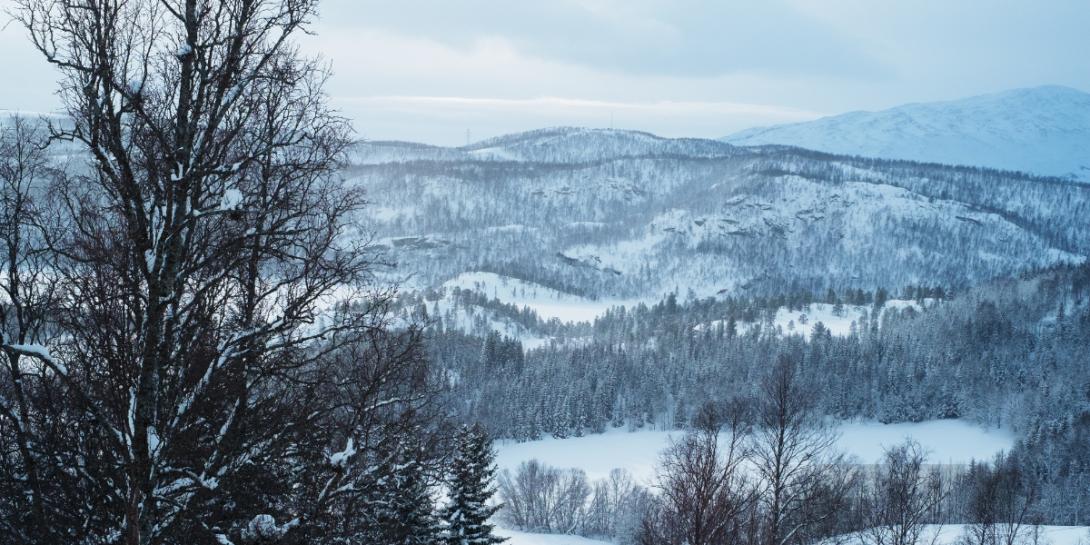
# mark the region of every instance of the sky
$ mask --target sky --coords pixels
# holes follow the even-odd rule
[[[300,44],[305,52],[329,61],[334,74],[327,86],[332,104],[352,120],[359,136],[376,140],[396,139],[448,145],[547,126],[571,125],[643,130],[666,136],[719,137],[750,127],[807,120],[848,111],[883,109],[905,103],[952,99],[1015,88],[1054,84],[1090,91],[1090,0],[821,0],[324,0],[312,31]],[[47,111],[57,108],[54,73],[30,47],[21,28],[11,23],[0,30],[0,110]]]

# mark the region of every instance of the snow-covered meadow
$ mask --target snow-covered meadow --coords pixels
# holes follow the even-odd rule
[[[1019,536],[1028,545],[1033,544],[1035,531],[1038,545],[1090,545],[1090,527],[1082,526],[1043,526],[1038,527],[1026,526],[1019,532]],[[508,538],[507,545],[609,545],[609,542],[577,536],[558,534],[542,534],[522,532],[497,527],[497,534]],[[955,545],[960,543],[966,532],[966,525],[960,524],[929,525],[923,533],[927,545]],[[849,543],[862,542],[860,539]]]
[[[1068,526],[1048,525],[1034,526],[1026,525],[1019,530],[1018,535],[1019,543],[1026,545],[1090,545],[1090,526]],[[507,537],[507,545],[613,545],[608,541],[564,534],[549,534],[524,532],[501,527],[497,527],[495,533],[502,537]],[[920,536],[925,545],[955,545],[962,544],[969,528],[964,524],[948,524],[946,525],[927,525]],[[853,536],[850,540],[838,539],[833,542],[842,545],[861,545],[866,542],[861,538]]]
[[[496,535],[507,538],[506,545],[610,545],[610,542],[593,539],[585,537],[565,534],[549,534],[525,532],[499,527],[494,530]],[[1052,544],[1055,545],[1067,545],[1065,544]]]
[[[632,432],[616,428],[605,433],[561,439],[549,438],[527,442],[497,442],[497,465],[500,470],[514,470],[525,461],[538,459],[551,467],[583,469],[590,481],[605,478],[615,468],[625,469],[641,482],[648,484],[652,482],[660,453],[667,447],[672,437],[680,437],[681,431],[643,430]],[[972,460],[990,460],[997,452],[1011,449],[1016,437],[1006,430],[982,428],[969,422],[958,420],[938,420],[919,423],[882,424],[875,422],[847,422],[838,425],[837,449],[865,464],[878,463],[885,448],[893,446],[909,438],[916,440],[928,451],[929,462],[940,464],[965,464]]]

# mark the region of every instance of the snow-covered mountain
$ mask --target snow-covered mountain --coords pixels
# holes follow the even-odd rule
[[[369,191],[377,240],[404,271],[412,271],[409,287],[438,288],[465,273],[488,272],[519,281],[517,290],[548,289],[567,295],[606,300],[656,300],[666,293],[782,293],[786,290],[823,290],[827,287],[899,290],[909,284],[961,286],[1035,267],[1082,261],[1090,254],[1090,185],[992,170],[838,156],[786,147],[741,148],[710,140],[661,138],[637,132],[567,128],[511,135],[456,149],[390,143],[364,145],[346,174]],[[496,288],[478,290],[491,298]]]
[[[358,143],[353,150],[353,160],[359,164],[378,164],[391,162],[424,161],[455,161],[462,160],[564,163],[580,163],[606,161],[627,157],[679,155],[690,157],[724,157],[744,153],[734,146],[721,141],[689,138],[664,138],[646,132],[572,127],[555,127],[496,137],[465,146],[452,148],[397,141],[371,141]]]
[[[1043,86],[972,97],[953,101],[911,104],[876,112],[853,112],[806,122],[745,130],[723,138],[727,142],[742,146],[777,144],[795,146],[833,153],[986,167],[1090,181],[1090,94],[1075,89],[1058,86]]]
[[[475,158],[505,160],[567,163],[592,162],[630,157],[654,155],[662,156],[675,155],[690,157],[726,157],[740,153],[735,147],[719,141],[691,138],[664,138],[646,132],[608,129],[595,129],[572,127],[560,127],[543,129],[493,138],[461,148]]]

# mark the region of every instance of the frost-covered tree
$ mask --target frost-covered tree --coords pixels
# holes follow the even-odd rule
[[[741,404],[733,403],[724,411],[709,404],[698,413],[692,431],[670,446],[662,453],[656,485],[659,494],[647,505],[636,541],[642,545],[724,545],[730,543],[743,543],[752,538],[746,522],[752,518],[755,494],[745,477],[742,465],[747,458],[745,414]]]
[[[461,428],[456,440],[456,450],[450,463],[449,504],[444,508],[442,516],[445,526],[445,542],[450,545],[494,545],[505,540],[492,534],[493,526],[488,521],[501,506],[489,503],[495,491],[493,481],[495,473],[494,456],[491,439],[479,425]]]
[[[837,516],[839,510],[844,508],[851,481],[837,478],[843,475],[834,469],[846,462],[832,450],[837,436],[822,419],[816,408],[816,395],[804,381],[796,362],[789,355],[781,355],[763,379],[756,402],[757,411],[753,442],[753,465],[759,478],[759,496],[766,516],[761,540],[764,545],[781,545],[807,542],[818,529]]]
[[[48,152],[46,135],[42,125],[28,119],[14,116],[0,120],[0,499],[0,531],[19,542],[38,543],[56,536],[52,521],[54,497],[62,493],[60,467],[45,462],[50,444],[39,434],[42,415],[39,409],[52,403],[59,392],[56,378],[42,372],[41,358],[49,355],[43,343],[54,333],[50,319],[60,296],[60,280],[54,273],[57,256],[49,250],[53,234],[63,223],[50,188],[63,177]]]
[[[938,521],[938,510],[948,492],[943,485],[942,477],[937,468],[927,469],[926,455],[919,443],[909,440],[885,451],[883,463],[875,468],[869,492],[869,500],[865,518],[866,530],[860,534],[863,542],[869,545],[919,545],[933,538],[927,525]]]
[[[991,463],[972,464],[960,483],[969,492],[965,511],[970,523],[966,525],[966,541],[974,545],[1014,545],[1025,539],[1028,527],[1036,521],[1041,520],[1041,514],[1034,512],[1038,494],[1035,486],[1025,473],[1018,460],[1000,452]]]
[[[386,463],[379,467],[376,496],[371,503],[372,515],[374,519],[374,531],[367,541],[376,545],[435,545],[439,543],[441,528],[435,512],[435,507],[428,481],[427,468],[419,461],[428,457],[414,449],[402,449]]]

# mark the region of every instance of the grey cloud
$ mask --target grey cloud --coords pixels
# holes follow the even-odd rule
[[[540,58],[588,66],[600,70],[634,74],[706,77],[742,72],[777,74],[818,74],[850,77],[879,75],[887,69],[860,46],[782,0],[739,2],[687,0],[571,1],[520,2],[487,0],[442,1],[438,0],[406,0],[394,3],[371,0],[356,2],[328,1],[323,8],[323,25],[372,27],[394,32],[406,32],[466,49],[483,36],[502,37],[516,46],[522,53]]]

